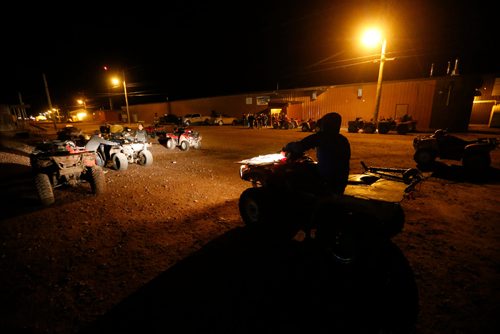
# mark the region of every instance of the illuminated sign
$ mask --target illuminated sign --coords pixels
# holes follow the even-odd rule
[[[258,96],[260,97],[256,97],[256,104],[259,105],[268,105],[270,101],[270,96]]]

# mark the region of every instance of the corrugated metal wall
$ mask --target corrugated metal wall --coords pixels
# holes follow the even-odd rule
[[[310,97],[294,96],[292,92],[284,99],[290,101],[302,101],[302,104],[293,104],[289,106],[288,111],[289,116],[299,119],[307,119],[312,118],[317,120],[327,113],[332,112],[337,112],[343,116],[343,126],[347,126],[348,121],[360,117],[366,120],[372,119],[374,115],[376,88],[376,83],[367,84],[356,84],[336,86],[331,86],[314,101]],[[430,114],[432,110],[433,97],[436,80],[432,79],[391,82],[383,83],[378,119],[401,116],[401,112],[406,113],[416,120],[418,129],[428,129],[430,120]]]

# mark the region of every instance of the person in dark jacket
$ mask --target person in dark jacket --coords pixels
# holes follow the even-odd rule
[[[135,133],[134,139],[139,142],[144,143],[148,141],[149,140],[149,136],[147,132],[144,128],[141,122],[138,125],[138,128]]]
[[[333,112],[325,115],[319,120],[319,131],[306,137],[299,141],[289,143],[284,147],[284,151],[296,155],[302,154],[308,150],[315,148],[318,162],[318,170],[322,183],[331,191],[336,194],[343,194],[348,181],[350,158],[351,155],[350,144],[347,138],[340,133],[340,128],[342,119],[340,114]]]

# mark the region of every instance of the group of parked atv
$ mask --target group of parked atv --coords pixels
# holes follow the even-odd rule
[[[376,131],[380,134],[386,134],[390,131],[395,131],[399,134],[406,134],[409,132],[416,132],[416,127],[417,121],[412,119],[412,117],[408,115],[404,115],[403,117],[397,119],[389,118],[384,118],[379,120],[377,124],[371,120],[370,121],[366,121],[359,117],[358,117],[353,121],[348,121],[348,132],[351,133],[359,133],[357,132],[370,133],[371,134],[376,132]]]
[[[190,148],[199,149],[201,148],[201,144],[202,138],[201,134],[197,131],[188,126],[178,126],[174,125],[173,130],[169,131],[170,128],[165,125],[159,125],[155,126],[150,126],[145,129],[152,138],[158,137],[158,142],[166,147],[167,149],[172,150],[178,148],[182,151],[188,151]]]
[[[132,135],[131,130],[122,127],[102,126],[98,132],[91,136],[85,134],[80,130],[74,127],[67,127],[57,133],[57,139],[42,142],[36,145],[30,156],[30,163],[33,170],[36,190],[43,205],[49,205],[55,202],[53,189],[66,185],[75,186],[85,183],[89,183],[93,194],[102,194],[105,189],[105,178],[103,168],[110,167],[120,171],[126,170],[131,162],[144,166],[150,166],[153,162],[152,153],[148,150],[149,142],[139,141]]]

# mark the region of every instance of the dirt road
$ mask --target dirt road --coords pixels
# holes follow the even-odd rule
[[[237,207],[238,196],[250,185],[239,179],[237,160],[275,152],[288,142],[308,135],[299,131],[217,126],[195,128],[203,135],[202,149],[185,151],[170,151],[155,141],[152,148],[154,159],[152,167],[132,165],[124,172],[109,170],[106,174],[107,193],[99,198],[91,195],[88,188],[56,189],[56,204],[49,207],[39,207],[32,185],[27,154],[29,147],[4,139],[0,157],[0,182],[2,190],[2,218],[0,222],[0,309],[0,330],[4,332],[24,330],[31,333],[65,333],[79,331],[101,319],[118,319],[126,325],[128,319],[139,327],[141,315],[158,329],[166,330],[176,317],[201,324],[196,329],[226,332],[236,329],[259,330],[272,317],[275,331],[299,332],[308,322],[297,309],[314,318],[313,312],[324,312],[319,320],[326,321],[335,317],[315,304],[322,292],[298,285],[318,283],[306,273],[310,257],[296,248],[278,249],[270,244],[257,249],[243,230]],[[451,166],[437,177],[429,177],[419,188],[414,199],[402,202],[407,217],[404,231],[394,239],[402,261],[408,261],[418,288],[420,309],[417,327],[419,333],[498,333],[499,295],[500,149],[492,153],[493,168],[488,182],[475,183],[464,180],[460,165]],[[372,166],[414,167],[412,142],[413,136],[350,134],[343,132],[352,144],[351,172],[362,172],[360,160]],[[298,301],[313,303],[310,311],[297,305]],[[145,296],[155,296],[156,304],[147,306]],[[340,290],[331,290],[326,294],[333,299]],[[314,329],[328,328],[320,321]],[[293,321],[298,319],[302,325],[294,328]],[[342,310],[338,304],[331,312]],[[323,269],[319,263],[313,271]],[[343,301],[353,300],[344,295]],[[131,310],[136,312],[132,321]],[[372,297],[383,298],[375,293]]]

